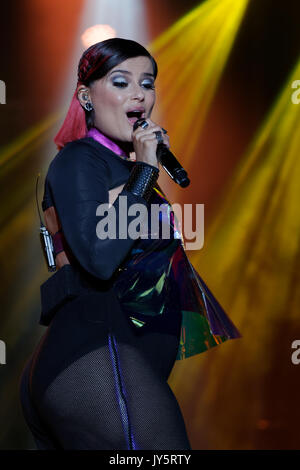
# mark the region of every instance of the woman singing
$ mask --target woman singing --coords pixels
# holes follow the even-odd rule
[[[146,49],[134,41],[116,38],[95,44],[84,52],[78,65],[78,83],[65,121],[55,140],[59,150],[48,169],[42,206],[47,228],[52,237],[57,271],[41,287],[42,313],[40,323],[48,328],[25,365],[20,380],[20,398],[25,419],[34,437],[38,449],[65,449],[136,450],[191,449],[186,429],[178,403],[167,381],[176,360],[201,352],[229,338],[239,337],[239,333],[187,259],[167,200],[157,184],[160,168],[156,154],[158,141],[169,145],[169,139],[164,130],[150,119],[155,100],[156,62]],[[153,204],[163,204],[164,209],[159,215],[158,231],[152,224],[150,210]],[[139,236],[129,236],[130,228],[136,227],[137,213],[132,206],[140,208]],[[170,238],[163,238],[161,232],[164,224],[170,228]],[[200,333],[196,341],[187,342],[195,332]],[[137,119],[143,119],[137,129],[133,127]]]

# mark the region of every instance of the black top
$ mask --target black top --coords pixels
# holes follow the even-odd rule
[[[103,280],[110,279],[114,272],[120,265],[134,244],[135,240],[129,237],[124,239],[118,238],[119,228],[119,208],[120,196],[127,196],[127,203],[128,209],[132,204],[139,203],[149,207],[149,203],[143,198],[123,189],[113,203],[116,213],[116,238],[98,239],[96,232],[96,227],[100,220],[107,216],[107,212],[103,216],[96,215],[97,207],[101,204],[109,202],[109,190],[125,183],[128,179],[135,162],[123,159],[109,149],[93,139],[88,137],[68,143],[61,149],[51,162],[46,176],[44,196],[42,206],[44,211],[49,207],[54,205],[61,223],[64,236],[70,249],[81,266],[92,275]],[[127,215],[127,225],[136,217]]]

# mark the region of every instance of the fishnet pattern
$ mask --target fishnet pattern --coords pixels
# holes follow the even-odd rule
[[[169,386],[167,380],[175,361],[178,346],[181,318],[154,317],[152,322],[138,330],[130,322],[118,307],[118,303],[112,300],[111,310],[101,309],[97,295],[90,294],[70,302],[57,313],[42,340],[41,345],[28,365],[28,370],[35,359],[32,377],[32,387],[33,409],[27,392],[28,378],[25,372],[22,378],[21,389],[21,400],[27,422],[33,434],[39,449],[74,449],[123,450],[130,449],[157,450],[190,449],[189,443],[183,418],[175,396]]]

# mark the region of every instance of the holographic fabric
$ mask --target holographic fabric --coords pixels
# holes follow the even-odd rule
[[[166,314],[170,310],[175,313],[179,309],[182,314],[182,321],[179,350],[176,359],[180,360],[203,352],[230,339],[238,338],[242,336],[190,262],[185,251],[183,241],[170,203],[158,189],[154,188],[153,194],[149,202],[160,205],[159,220],[156,227],[151,226],[151,210],[148,211],[148,218],[142,226],[142,233],[122,265],[120,273],[115,283],[114,288],[122,308],[137,328],[142,328],[153,316]],[[168,234],[167,230],[171,230],[169,238],[162,234]]]

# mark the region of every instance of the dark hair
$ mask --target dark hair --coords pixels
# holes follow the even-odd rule
[[[84,51],[79,62],[78,69],[78,81],[87,86],[91,85],[95,81],[103,77],[113,68],[120,63],[130,58],[141,56],[149,57],[152,63],[154,78],[156,78],[158,72],[157,63],[150,53],[140,44],[132,40],[120,38],[113,38],[94,44]],[[90,111],[85,110],[87,128],[89,129],[93,126],[94,118],[94,110]]]

